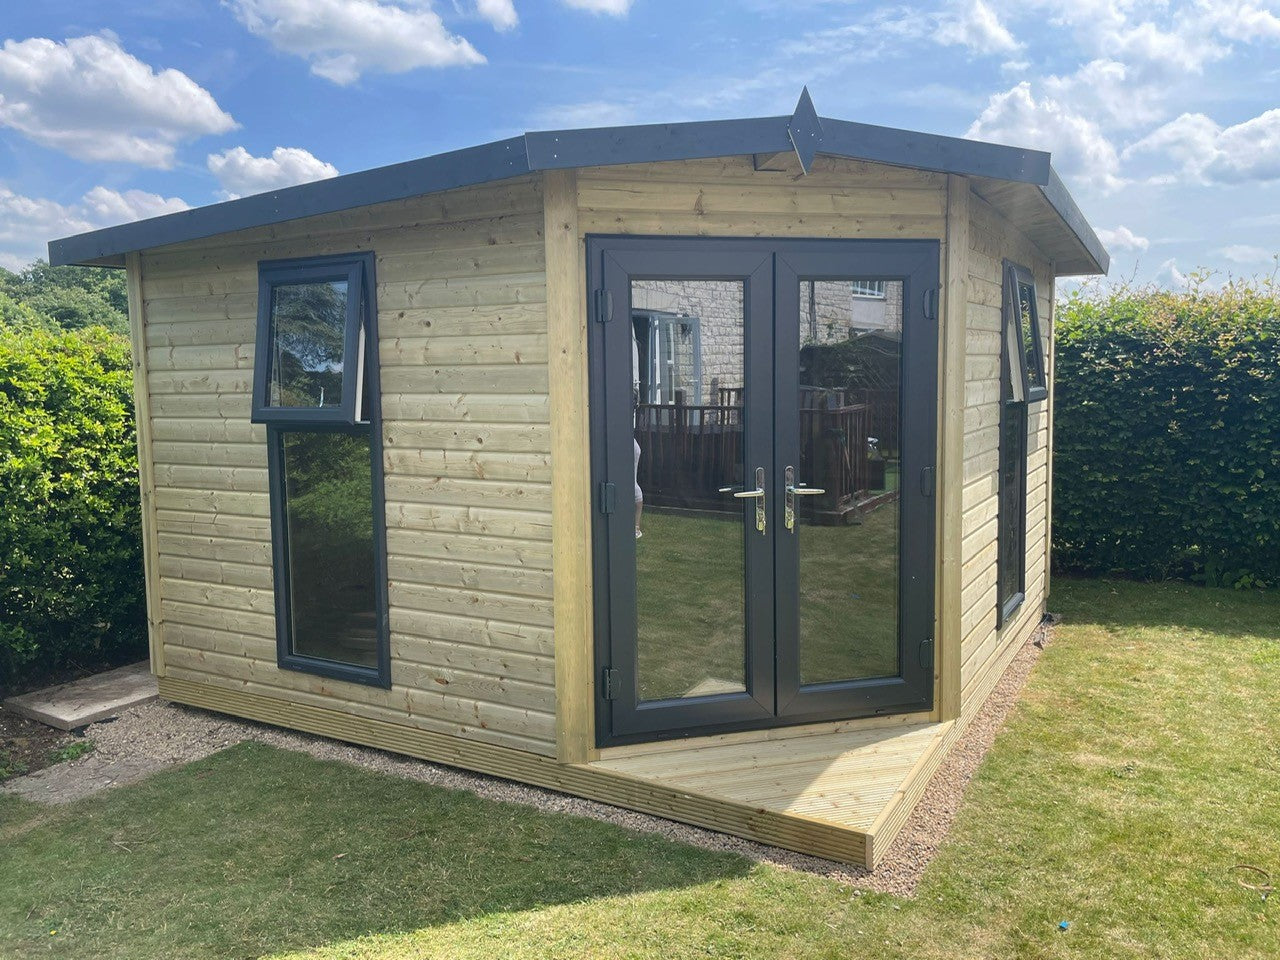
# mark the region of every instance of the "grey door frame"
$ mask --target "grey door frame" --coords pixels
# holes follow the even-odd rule
[[[801,280],[885,280],[902,282],[903,296],[899,430],[901,453],[899,480],[899,676],[802,685],[800,677],[799,536],[780,532],[776,539],[777,617],[777,713],[781,722],[816,722],[868,715],[932,709],[936,528],[933,491],[936,474],[938,339],[936,308],[940,247],[936,241],[849,240],[790,243],[778,248],[774,289],[779,308],[775,317],[776,424],[774,474],[780,487],[786,466],[800,464],[798,420],[799,320],[798,306]]]
[[[812,240],[589,235],[586,239],[590,318],[588,334],[591,461],[594,503],[592,539],[596,683],[596,742],[600,747],[931,708],[933,697],[933,657],[935,522],[931,488],[936,454],[938,241]],[[746,692],[656,701],[639,700],[636,673],[636,578],[634,525],[630,503],[633,469],[633,415],[630,308],[632,279],[742,280],[744,287],[744,351],[750,408],[744,418],[745,466],[766,465],[768,497],[767,535],[761,537],[746,520],[753,503],[744,500],[747,587]],[[794,400],[779,405],[776,398],[797,396],[798,367],[776,354],[783,337],[797,351],[800,278],[895,279],[904,283],[904,358],[902,394],[906,398],[900,430],[904,449],[903,488],[910,468],[920,489],[904,515],[900,585],[900,677],[799,688],[798,682],[798,607],[794,601],[797,554],[778,547],[783,472],[797,431],[780,430]]]
[[[597,503],[593,522],[597,683],[597,728],[609,743],[654,739],[705,726],[758,725],[774,716],[772,542],[751,529],[744,538],[746,692],[654,701],[639,699],[636,665],[636,566],[634,522],[628,494],[633,485],[633,411],[631,352],[631,280],[640,279],[739,280],[744,285],[744,355],[747,407],[744,413],[744,463],[767,467],[772,457],[772,316],[774,307],[772,253],[767,245],[719,241],[674,242],[669,238],[588,238],[589,290],[597,291],[589,337],[591,368],[589,403],[592,413],[591,456]],[[755,503],[745,499],[742,504],[744,530]]]

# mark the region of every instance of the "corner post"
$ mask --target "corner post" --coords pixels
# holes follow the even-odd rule
[[[937,642],[937,713],[939,721],[957,720],[961,715],[962,613],[962,545],[964,436],[965,426],[965,383],[970,226],[970,186],[966,176],[948,175],[946,191],[946,237],[943,254],[943,288],[940,343],[942,369],[939,490],[940,537]]]
[[[543,173],[544,233],[546,260],[552,484],[552,555],[557,759],[565,763],[582,763],[594,757],[594,709],[591,544],[591,504],[587,364],[587,321],[585,253],[579,234],[576,179],[574,170],[550,170]]]
[[[159,561],[156,522],[154,463],[152,448],[152,422],[150,408],[142,274],[142,255],[136,251],[126,254],[126,282],[130,327],[140,495],[145,591],[151,672],[158,677],[165,677],[163,625],[159,579]]]

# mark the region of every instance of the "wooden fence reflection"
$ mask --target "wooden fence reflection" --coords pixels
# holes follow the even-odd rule
[[[639,404],[636,413],[636,436],[641,448],[638,478],[647,505],[731,513],[742,508],[730,495],[719,493],[720,487],[743,485],[743,411],[739,389],[721,389],[716,399],[738,401],[705,405],[669,404]],[[800,499],[799,506],[810,522],[838,523],[873,493],[884,489],[884,460],[872,458],[871,429],[877,412],[872,402],[845,403],[843,393],[825,396],[828,405],[803,407],[800,411],[800,460],[797,471],[803,483],[826,490],[824,495]]]

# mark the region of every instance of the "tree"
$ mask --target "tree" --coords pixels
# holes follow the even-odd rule
[[[38,261],[17,273],[0,268],[0,321],[9,326],[36,326],[48,329],[79,330],[102,325],[115,333],[128,333],[128,316],[126,284],[124,271],[108,268],[52,267],[43,261]]]

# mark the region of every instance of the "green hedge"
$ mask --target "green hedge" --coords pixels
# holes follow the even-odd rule
[[[95,666],[145,654],[146,637],[130,354],[127,340],[99,326],[75,332],[0,325],[0,689],[69,668]]]
[[[1145,578],[1189,578],[1217,585],[1259,586],[1280,584],[1280,287],[1266,281],[1234,283],[1219,291],[1194,287],[1187,293],[1127,290],[1110,294],[1077,294],[1059,307],[1056,326],[1056,388],[1053,509],[1055,565],[1065,570],[1091,574],[1119,574]]]

